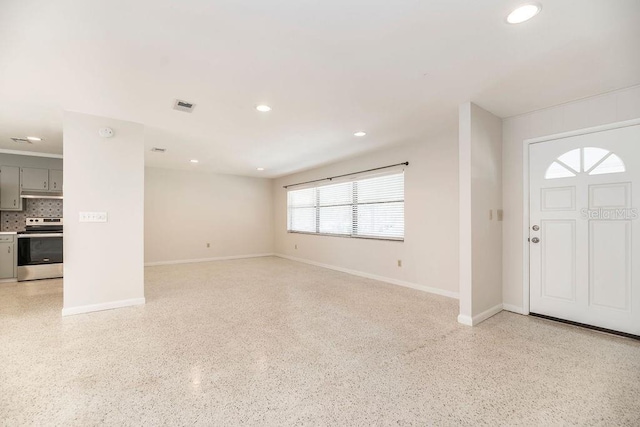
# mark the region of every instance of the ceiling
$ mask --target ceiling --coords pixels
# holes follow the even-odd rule
[[[423,140],[446,127],[456,127],[458,104],[471,100],[502,117],[509,116],[640,83],[640,0],[542,0],[542,13],[520,26],[505,24],[505,16],[523,1],[503,0],[245,0],[0,0],[0,148],[62,154],[62,110],[71,110],[143,123],[146,127],[146,164],[152,166],[204,170],[253,176],[279,176],[400,143]],[[176,97],[197,104],[192,113],[177,112],[171,108]],[[45,141],[18,145],[9,137],[40,136]],[[268,113],[256,112],[255,105],[264,102],[274,109]],[[151,147],[167,148],[165,155],[151,152]],[[363,129],[368,135],[359,139],[352,134]]]

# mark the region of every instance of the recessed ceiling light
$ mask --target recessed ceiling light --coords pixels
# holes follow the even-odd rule
[[[519,7],[514,10],[509,14],[507,18],[507,22],[511,24],[518,24],[526,21],[532,18],[538,14],[541,10],[541,6],[538,4],[528,4]]]
[[[189,161],[192,163],[196,163],[200,162],[196,159],[193,159]]]
[[[258,166],[257,171],[264,171],[264,168],[260,167],[259,168]]]
[[[31,141],[42,141],[42,139],[38,137],[27,136],[27,139]]]
[[[268,112],[272,110],[270,106],[263,104],[261,104],[256,106],[256,110],[257,110],[261,112]]]
[[[366,135],[366,132],[362,131],[359,131],[354,133],[354,136],[358,137],[362,137]]]

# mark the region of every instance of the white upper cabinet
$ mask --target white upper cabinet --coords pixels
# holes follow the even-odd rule
[[[63,186],[63,171],[61,170],[34,168],[20,168],[21,178],[21,187],[22,191],[50,192],[61,193]]]
[[[39,191],[45,192],[49,191],[49,169],[27,168],[21,168],[21,186],[22,190]]]
[[[49,172],[49,192],[62,192],[63,188],[63,170],[55,170],[51,169]]]
[[[20,170],[18,167],[10,166],[0,166],[0,210],[14,211],[18,211],[22,210],[22,200],[20,196]]]

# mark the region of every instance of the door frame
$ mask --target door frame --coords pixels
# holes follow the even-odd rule
[[[530,250],[529,238],[530,206],[529,202],[530,196],[529,152],[530,145],[538,143],[547,142],[577,136],[633,126],[640,125],[640,118],[591,127],[539,137],[527,139],[523,140],[523,216],[522,221],[523,269],[522,285],[523,291],[523,299],[522,314],[526,315],[530,314]]]

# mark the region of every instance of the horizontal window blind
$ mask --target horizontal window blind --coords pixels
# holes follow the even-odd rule
[[[404,172],[359,179],[327,185],[288,191],[288,231],[295,232],[400,240],[404,240]]]
[[[294,191],[288,191],[288,229],[303,232],[316,232],[317,212],[316,204],[317,200],[315,188],[311,188]]]

